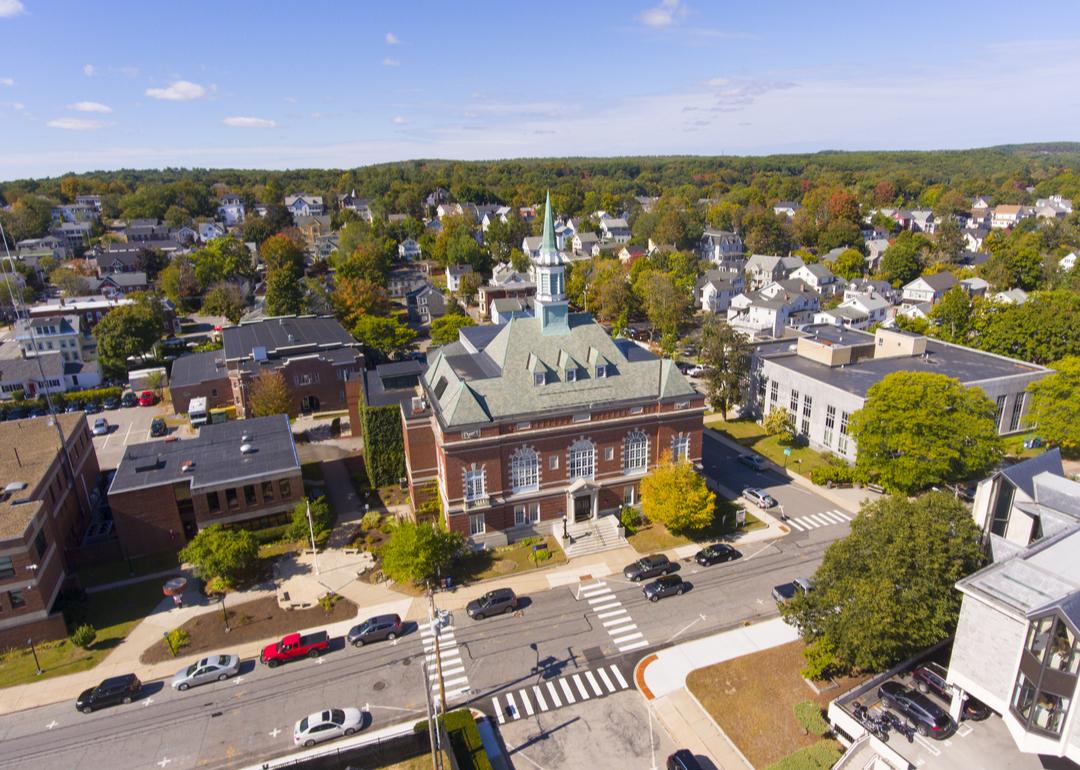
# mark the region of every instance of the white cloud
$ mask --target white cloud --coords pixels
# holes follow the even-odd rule
[[[392,32],[387,32],[385,36],[385,40],[386,44],[391,45],[396,45],[400,42],[397,36]]]
[[[385,57],[382,62],[384,66],[393,67],[399,66],[400,63],[399,60],[388,57]]]
[[[644,25],[654,28],[665,28],[671,26],[677,18],[684,16],[686,11],[680,0],[661,0],[660,4],[641,13],[638,18]]]
[[[17,16],[25,12],[25,8],[21,0],[0,0],[0,18],[5,18]]]
[[[74,131],[89,131],[103,128],[106,124],[102,121],[77,118],[70,118],[66,117],[51,120],[46,123],[48,127]]]
[[[193,100],[202,97],[207,93],[207,89],[200,85],[189,81],[179,80],[172,83],[167,88],[149,88],[145,90],[146,95],[156,99],[179,101]]]
[[[89,77],[93,77],[96,71],[93,64],[85,64],[82,69],[85,76]]]
[[[68,105],[68,109],[83,112],[89,112],[107,114],[113,112],[112,108],[102,103],[90,101],[82,101]]]
[[[245,116],[232,116],[224,119],[223,122],[226,126],[241,128],[275,128],[277,123],[273,120],[255,117]]]
[[[396,125],[403,125],[408,122],[406,118],[402,116],[395,116],[391,121]]]
[[[10,77],[0,78],[0,85],[6,86],[10,87],[15,85],[15,80]]]

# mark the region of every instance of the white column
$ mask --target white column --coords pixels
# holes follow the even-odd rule
[[[952,697],[950,702],[949,713],[954,721],[959,725],[964,702],[966,701],[967,695],[964,691],[955,685],[952,685]]]

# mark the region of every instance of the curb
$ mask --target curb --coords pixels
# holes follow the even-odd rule
[[[685,691],[713,726],[716,731],[733,751],[742,761],[749,770],[754,770],[754,765],[749,761],[738,747],[718,724],[709,711],[705,708],[697,697],[690,688],[683,686]]]
[[[651,701],[655,699],[654,695],[645,683],[644,674],[646,668],[653,662],[658,659],[658,655],[653,653],[644,658],[635,666],[634,675],[634,680],[638,690],[642,693],[646,700]]]

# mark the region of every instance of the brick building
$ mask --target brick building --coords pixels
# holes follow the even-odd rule
[[[227,406],[233,403],[233,393],[223,349],[188,354],[177,358],[173,363],[169,385],[170,397],[176,414],[186,413],[191,398],[206,397],[208,408]]]
[[[128,445],[113,478],[108,494],[116,531],[128,557],[181,549],[201,529],[212,524],[258,528],[286,523],[296,502],[303,498],[304,490],[299,461],[287,415],[273,416],[205,425],[196,439],[173,442],[152,442]]]
[[[222,330],[225,361],[238,418],[245,418],[249,412],[248,403],[251,381],[264,371],[280,371],[299,410],[305,412],[346,409],[345,381],[363,374],[363,358],[359,343],[332,317],[310,316],[283,316],[243,323]]]
[[[458,341],[431,352],[418,397],[402,406],[408,474],[413,500],[420,501],[435,485],[450,529],[466,534],[474,544],[492,546],[538,532],[561,534],[564,522],[586,524],[638,501],[640,480],[665,454],[700,462],[704,401],[670,360],[661,359],[631,341],[613,339],[586,313],[569,313],[564,291],[564,265],[556,246],[548,203],[540,255],[534,259],[538,286],[535,317],[516,317],[504,325],[462,328]]]
[[[0,563],[0,649],[25,645],[29,637],[36,641],[66,637],[67,631],[62,613],[53,609],[71,565],[66,562],[66,551],[78,544],[90,519],[90,509],[96,501],[95,489],[99,466],[87,423],[83,414],[62,414],[52,418],[27,419],[0,423]],[[61,432],[66,453],[61,451]]]

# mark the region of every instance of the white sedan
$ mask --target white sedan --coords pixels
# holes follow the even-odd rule
[[[110,426],[105,418],[97,418],[92,428],[92,435],[97,436],[107,435],[110,430]]]
[[[295,745],[309,747],[321,742],[334,739],[346,735],[351,735],[360,730],[364,722],[364,715],[361,709],[354,708],[324,710],[311,714],[296,723],[293,736]]]

